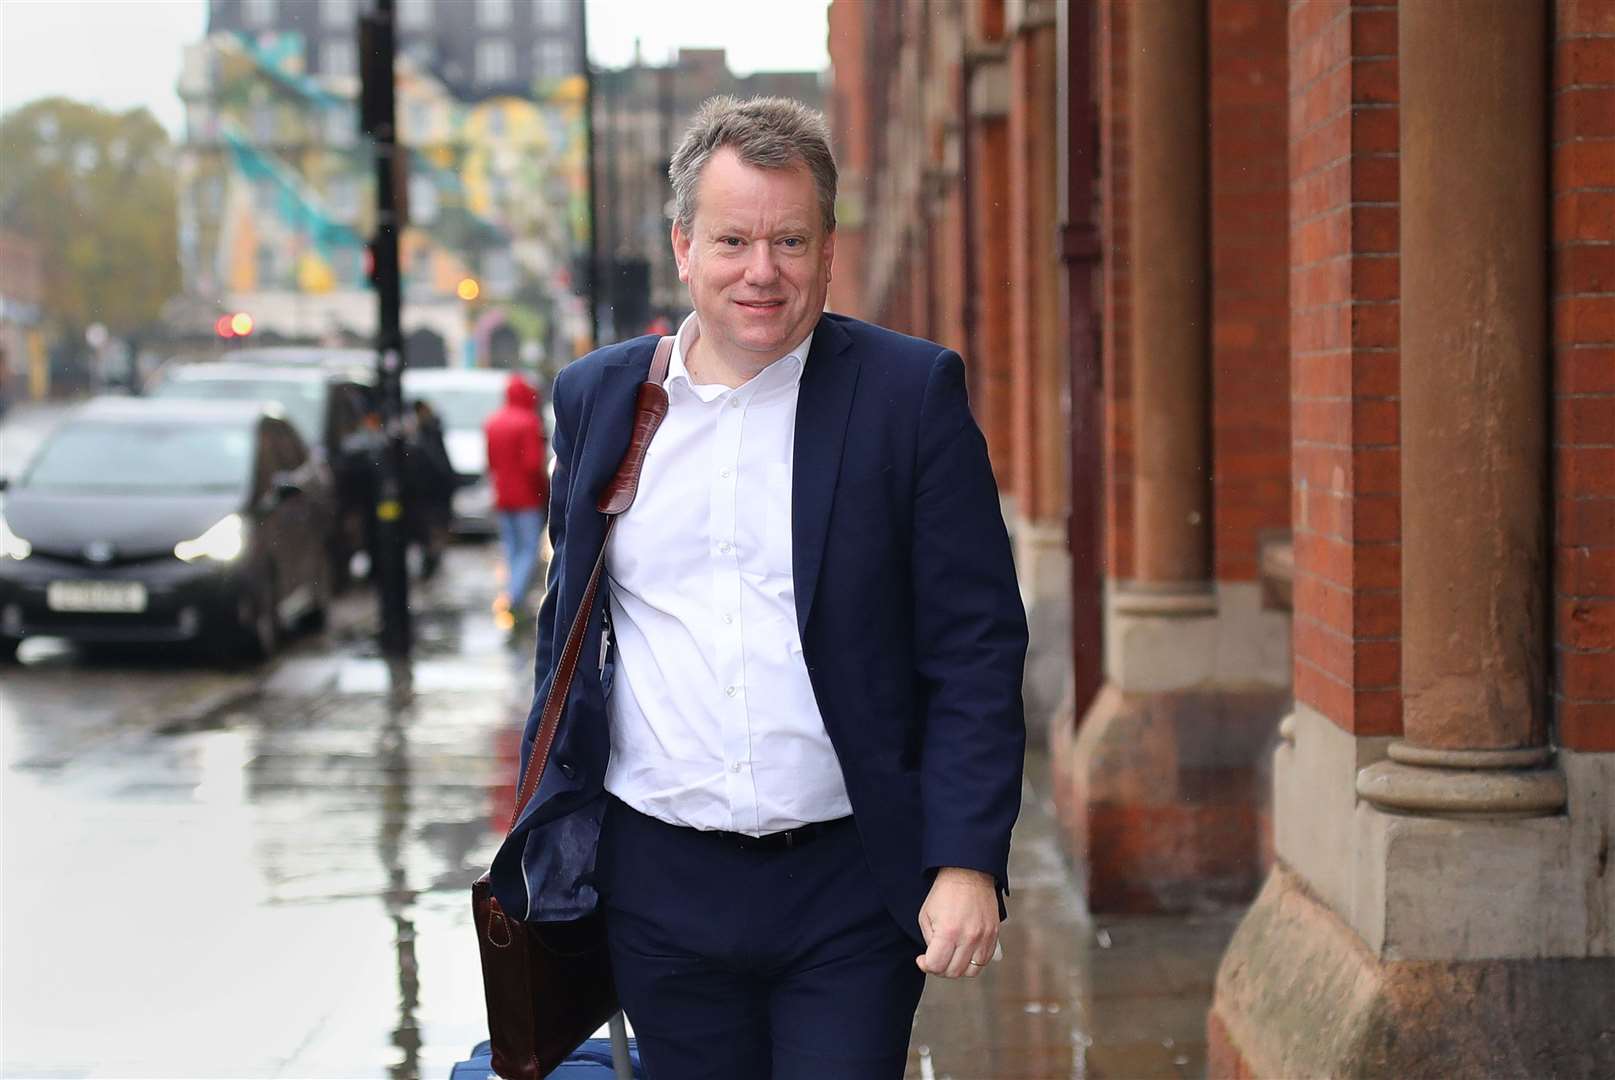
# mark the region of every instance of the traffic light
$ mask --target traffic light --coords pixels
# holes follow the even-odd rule
[[[358,30],[361,84],[360,107],[360,128],[365,135],[375,138],[384,136],[391,142],[394,119],[394,53],[393,26],[390,12],[370,11],[360,15]]]

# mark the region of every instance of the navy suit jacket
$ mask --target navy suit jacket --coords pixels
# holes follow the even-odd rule
[[[792,502],[793,575],[803,654],[820,711],[841,765],[857,828],[879,889],[899,924],[920,941],[917,915],[937,867],[954,866],[985,870],[1006,890],[1009,840],[1020,806],[1025,734],[1021,690],[1028,631],[985,442],[969,410],[961,358],[950,349],[828,313],[819,321],[801,379],[794,447]],[[549,521],[554,554],[537,628],[536,690],[521,749],[526,763],[555,667],[605,534],[607,520],[595,506],[628,446],[638,387],[645,380],[657,337],[645,337],[600,349],[563,369],[553,385],[555,463]],[[588,618],[583,650],[545,774],[493,863],[492,888],[505,909],[542,922],[570,920],[592,912],[597,900],[592,877],[610,746],[606,702],[613,670],[600,659],[604,584]]]

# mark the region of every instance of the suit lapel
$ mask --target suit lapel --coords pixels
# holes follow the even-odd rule
[[[799,633],[805,634],[821,567],[850,408],[858,375],[857,357],[847,351],[852,343],[850,335],[834,321],[821,316],[801,378],[795,429],[792,492],[793,574]]]
[[[573,461],[572,497],[568,509],[566,551],[576,556],[568,559],[564,572],[568,586],[565,596],[581,597],[603,538],[607,518],[596,509],[598,497],[613,477],[631,438],[638,388],[648,373],[649,349],[645,357],[603,367],[594,404],[589,411],[587,426],[581,434],[582,444]]]

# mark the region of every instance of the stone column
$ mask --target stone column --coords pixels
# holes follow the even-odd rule
[[[1563,777],[1547,768],[1547,470],[1545,14],[1539,2],[1473,4],[1468,0],[1424,0],[1401,8],[1401,387],[1403,739],[1389,746],[1390,759],[1362,771],[1359,794],[1386,810],[1447,816],[1526,816],[1555,813],[1566,799]]]
[[[1131,5],[1130,87],[1135,131],[1148,134],[1132,142],[1131,231],[1134,253],[1132,332],[1134,362],[1133,409],[1135,440],[1135,578],[1128,587],[1127,609],[1210,612],[1208,341],[1208,237],[1206,29],[1204,0]]]

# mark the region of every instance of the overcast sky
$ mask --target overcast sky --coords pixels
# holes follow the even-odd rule
[[[145,104],[174,135],[180,135],[181,111],[176,89],[183,45],[200,39],[206,22],[206,0],[0,0],[0,112],[40,97],[62,95],[121,110]],[[758,70],[818,70],[826,67],[826,0],[588,0],[591,57],[602,66],[621,66],[631,58],[637,36],[646,62],[661,62],[681,45],[726,47],[732,69],[743,74]],[[473,0],[437,0],[444,4],[470,4]]]

